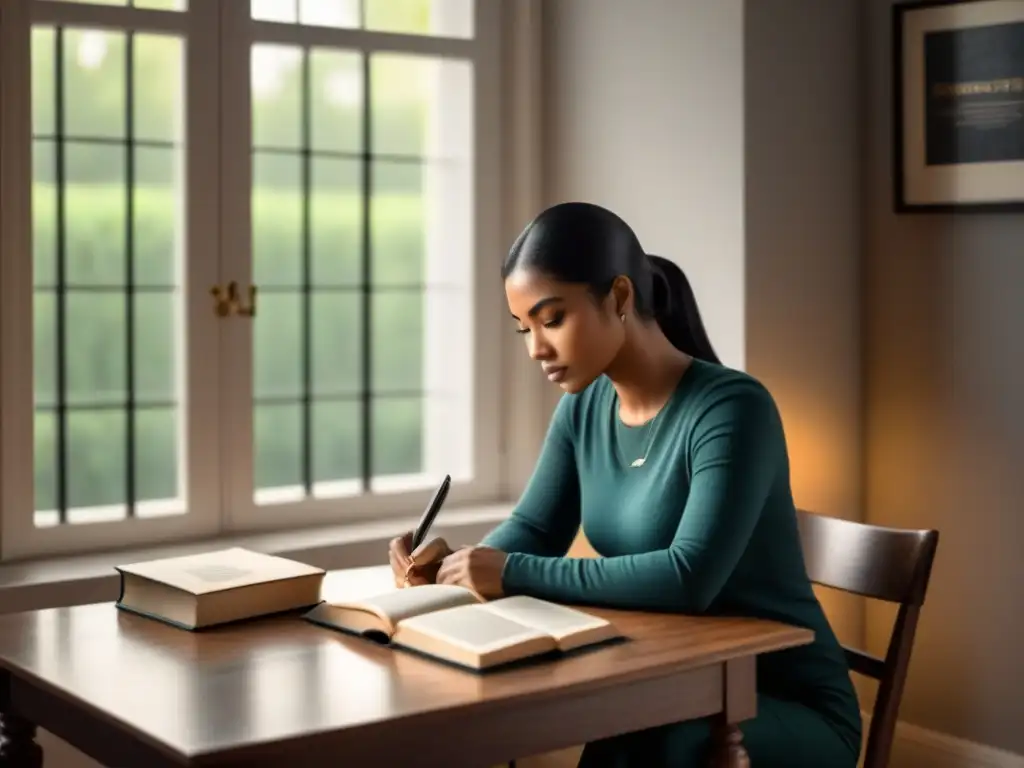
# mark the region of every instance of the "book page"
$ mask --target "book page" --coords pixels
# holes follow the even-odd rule
[[[340,608],[347,607],[368,610],[387,619],[394,625],[410,617],[454,607],[477,603],[478,599],[474,593],[462,587],[447,585],[428,584],[400,589],[375,596],[356,600],[331,602],[335,606]]]
[[[480,655],[499,649],[516,646],[530,641],[551,639],[546,633],[527,626],[488,610],[487,606],[477,604],[428,613],[409,618],[402,622],[398,629],[399,633],[410,630],[418,634],[436,638],[446,644],[459,647]]]
[[[488,603],[485,607],[488,611],[543,632],[560,641],[575,635],[589,633],[593,630],[609,627],[609,623],[603,619],[572,608],[527,596],[513,596]]]

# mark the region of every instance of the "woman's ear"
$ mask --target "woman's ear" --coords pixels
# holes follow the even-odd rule
[[[634,293],[632,284],[628,277],[622,276],[617,276],[613,282],[611,287],[610,296],[613,302],[613,310],[616,317],[627,316],[632,313],[634,306]]]

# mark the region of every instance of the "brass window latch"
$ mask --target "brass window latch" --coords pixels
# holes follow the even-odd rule
[[[216,285],[211,288],[210,292],[214,300],[214,311],[216,316],[225,317],[232,315],[254,317],[256,313],[256,301],[257,287],[251,284],[248,290],[248,304],[243,304],[239,299],[238,284],[234,281],[230,281],[226,288]]]

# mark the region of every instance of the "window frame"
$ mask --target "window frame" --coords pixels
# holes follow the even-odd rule
[[[0,351],[4,374],[0,410],[15,423],[2,436],[2,549],[4,558],[89,551],[104,548],[212,535],[220,529],[216,499],[220,457],[216,440],[195,439],[219,410],[219,367],[195,365],[194,360],[218,360],[218,329],[204,297],[217,275],[217,207],[208,205],[195,191],[216,187],[216,143],[202,138],[216,135],[218,80],[201,76],[217,53],[216,7],[205,0],[193,0],[194,9],[188,14],[109,6],[15,0],[5,4],[7,13],[0,21],[0,45],[14,51],[3,79],[21,108],[3,110],[10,117],[3,143],[13,162],[0,175],[0,188],[4,189],[5,251],[23,254],[21,259],[5,259],[0,299],[10,314],[0,317]],[[187,245],[182,291],[185,298],[181,328],[186,350],[182,476],[186,514],[38,528],[34,525],[33,463],[25,461],[25,445],[33,446],[33,339],[32,314],[33,279],[31,194],[32,181],[31,32],[34,24],[56,24],[141,33],[169,33],[183,39],[186,180],[183,191]],[[13,214],[7,203],[14,200]]]
[[[248,20],[247,3],[222,4],[223,22],[227,30],[223,37],[224,92],[232,102],[224,108],[222,142],[223,179],[236,190],[222,199],[247,201],[250,191],[251,104],[249,100],[249,53],[253,44],[305,45],[370,53],[393,52],[455,57],[474,61],[474,140],[473,197],[476,214],[474,221],[473,319],[476,330],[474,347],[474,479],[468,483],[453,482],[448,503],[451,507],[502,500],[500,416],[487,392],[501,392],[500,314],[488,311],[503,299],[495,270],[488,270],[489,255],[501,253],[502,239],[499,204],[501,191],[500,74],[500,5],[492,0],[474,0],[475,37],[468,39],[404,35],[351,29],[307,28],[297,25]],[[227,528],[232,531],[280,529],[282,516],[293,526],[387,518],[417,513],[430,501],[434,488],[379,494],[374,493],[261,506],[253,502],[253,446],[252,323],[224,324],[227,381],[224,389],[242,395],[223,398],[230,425],[223,438],[225,465],[233,467],[225,487]],[[237,246],[221,256],[232,278],[242,285],[251,285],[253,261],[244,255],[251,250],[251,223],[249,205],[239,205],[223,212],[224,238]],[[245,457],[231,465],[231,457]]]
[[[249,20],[249,3],[190,0],[190,12],[180,14],[122,7],[19,0],[0,2],[0,97],[6,107],[0,113],[0,250],[22,256],[0,262],[0,544],[3,560],[83,553],[104,549],[351,522],[395,520],[419,513],[433,489],[308,501],[296,506],[258,509],[252,501],[252,322],[239,317],[218,323],[212,311],[209,287],[232,280],[246,286],[251,276],[249,54],[251,43],[280,42],[437,55],[471,53],[474,64],[474,253],[473,268],[474,368],[474,481],[453,487],[448,504],[453,508],[506,502],[527,476],[523,463],[510,469],[505,459],[514,453],[530,455],[538,442],[539,378],[497,311],[504,301],[496,266],[510,236],[534,210],[540,193],[535,173],[524,182],[508,172],[527,160],[522,147],[509,148],[506,121],[509,55],[504,47],[509,19],[532,13],[534,33],[540,12],[535,0],[525,0],[518,10],[496,0],[475,0],[475,37],[460,39],[312,27]],[[186,515],[36,528],[34,522],[32,455],[33,407],[32,318],[31,172],[31,27],[39,21],[149,31],[185,30],[188,64],[185,68],[188,249],[184,288],[188,417],[185,430]],[[213,201],[195,190],[225,188]],[[231,457],[247,454],[249,471]],[[540,147],[530,145],[531,161]],[[519,205],[504,206],[511,196]]]

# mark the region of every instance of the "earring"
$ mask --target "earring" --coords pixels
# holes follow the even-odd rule
[[[625,314],[621,314],[620,317],[620,321],[623,323],[625,323],[626,319],[626,315]]]

